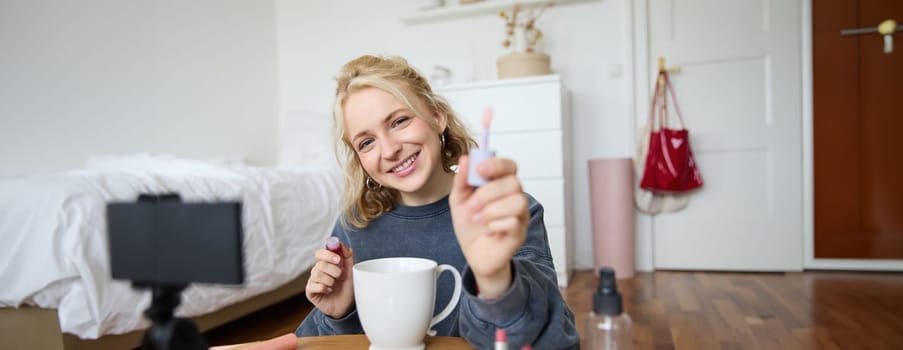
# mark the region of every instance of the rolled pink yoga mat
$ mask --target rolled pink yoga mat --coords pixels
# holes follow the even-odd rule
[[[632,278],[635,273],[635,218],[633,202],[634,179],[632,159],[626,158],[616,159],[597,159],[589,161],[589,170],[593,236],[594,258],[594,272],[598,274],[599,269],[604,266],[609,266],[615,269],[617,279]]]

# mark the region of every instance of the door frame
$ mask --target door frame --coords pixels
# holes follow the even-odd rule
[[[800,0],[801,12],[801,41],[802,129],[802,186],[803,250],[803,268],[817,270],[852,270],[903,271],[903,260],[845,259],[819,259],[814,257],[814,187],[813,106],[812,21],[812,0]],[[631,156],[635,156],[635,129],[639,120],[644,120],[648,112],[648,102],[651,98],[646,82],[650,76],[647,64],[650,60],[649,49],[648,16],[649,0],[624,0],[626,30],[625,38],[627,46],[625,57],[625,70],[631,73],[625,81],[627,115],[633,127],[628,133],[629,148]],[[655,271],[652,216],[636,212],[636,268],[641,271]]]
[[[636,128],[640,120],[645,121],[648,117],[650,96],[648,83],[650,76],[647,63],[650,62],[649,49],[648,16],[648,0],[623,0],[625,13],[625,42],[626,46],[625,55],[625,71],[630,72],[629,78],[625,79],[626,103],[625,108],[630,128],[627,132],[628,148],[630,157],[636,157]],[[641,271],[655,271],[654,255],[653,224],[652,216],[635,210],[635,248],[636,270]]]
[[[814,245],[814,138],[813,130],[814,116],[813,88],[812,35],[812,0],[801,0],[801,6],[802,62],[802,81],[803,159],[803,203],[804,269],[844,270],[869,270],[882,271],[889,270],[898,271],[903,270],[903,260],[879,259],[835,259],[815,258]]]

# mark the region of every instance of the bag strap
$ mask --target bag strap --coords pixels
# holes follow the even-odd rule
[[[661,72],[659,72],[659,76],[656,78],[656,82],[651,105],[650,109],[650,113],[648,121],[649,131],[650,133],[657,130],[656,124],[656,112],[659,112],[656,107],[660,107],[660,99],[664,101],[662,94],[664,91],[665,87],[662,85],[663,79],[661,79]],[[661,123],[658,125],[663,126]],[[658,119],[661,121],[661,118]]]
[[[655,114],[658,113],[658,124],[659,128],[666,128],[668,124],[667,101],[667,96],[669,92],[680,124],[680,129],[685,129],[685,124],[676,97],[675,90],[670,82],[670,78],[667,71],[661,70],[656,80],[655,89],[650,110],[649,123],[650,132],[657,130]]]
[[[683,122],[677,102],[674,96],[674,90],[670,83],[667,71],[661,70],[657,79],[656,88],[656,99],[653,103],[653,110],[659,98],[661,99],[661,108],[659,112],[659,121],[661,128],[667,128],[667,92],[671,93],[674,102],[675,110],[678,115],[681,128],[685,128]],[[659,133],[660,140],[659,145],[661,149],[661,155],[669,173],[673,176],[677,176],[678,172],[668,149],[668,141],[663,131]]]
[[[678,117],[678,121],[680,122],[680,129],[685,129],[685,125],[682,116],[676,97],[676,94],[672,85],[670,81],[669,75],[666,70],[659,73],[664,75],[664,83],[671,95],[671,98],[673,102],[675,111]],[[663,116],[664,120],[666,120],[667,116]],[[664,99],[667,99],[667,96],[663,96]]]

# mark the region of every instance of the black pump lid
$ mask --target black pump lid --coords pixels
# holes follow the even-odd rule
[[[593,294],[593,312],[598,315],[615,316],[620,315],[623,311],[621,296],[617,289],[615,276],[615,272],[612,268],[604,267],[599,270],[599,283],[597,291]]]

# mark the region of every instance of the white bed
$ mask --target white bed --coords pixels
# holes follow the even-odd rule
[[[186,290],[176,315],[190,317],[209,313],[279,287],[307,272],[313,262],[313,253],[328,236],[339,210],[341,175],[335,165],[303,166],[288,168],[262,168],[233,163],[190,160],[164,156],[136,155],[125,157],[93,158],[84,169],[59,174],[0,179],[0,308],[17,308],[28,306],[57,310],[61,331],[85,339],[95,339],[106,335],[127,333],[148,327],[141,314],[149,303],[149,293],[133,291],[127,282],[110,280],[105,223],[105,206],[107,202],[133,200],[141,193],[179,193],[185,201],[241,200],[243,204],[245,283],[242,287],[195,285]]]

